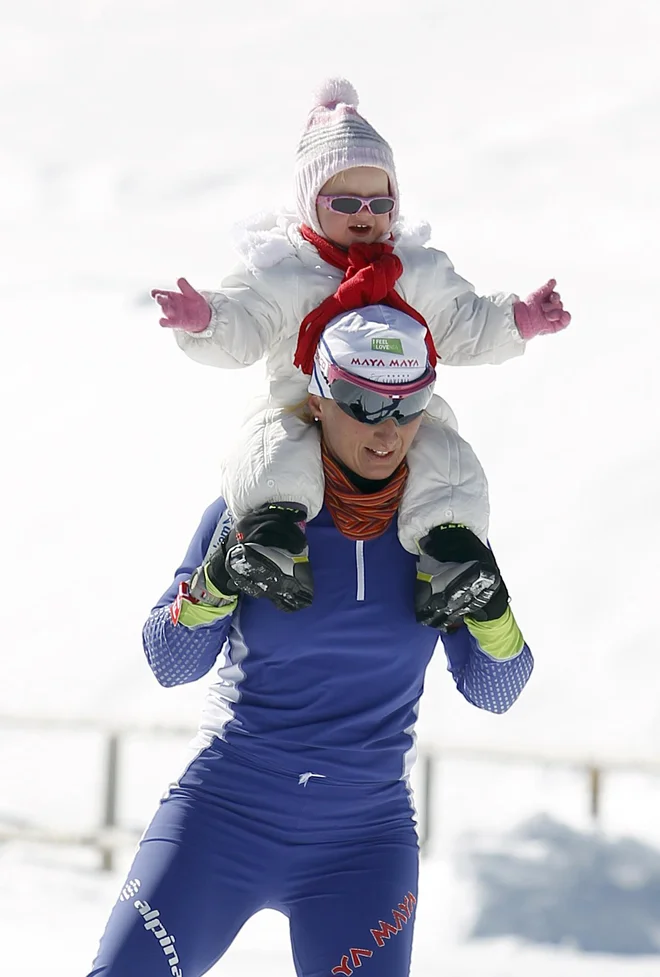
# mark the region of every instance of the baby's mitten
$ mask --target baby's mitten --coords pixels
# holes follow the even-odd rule
[[[202,332],[207,329],[211,319],[211,309],[206,299],[189,284],[185,278],[180,278],[177,282],[180,292],[156,289],[152,290],[151,295],[159,304],[164,315],[160,320],[160,325],[167,328],[177,328],[192,333]]]
[[[554,291],[556,284],[556,279],[550,279],[547,283],[533,293],[524,301],[519,301],[514,304],[514,314],[517,327],[523,339],[528,340],[538,335],[554,333],[567,327],[571,320],[570,314],[564,310],[560,295]]]

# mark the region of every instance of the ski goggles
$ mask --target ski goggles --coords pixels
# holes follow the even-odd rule
[[[433,393],[433,385],[436,378],[435,370],[429,366],[423,375],[417,380],[407,383],[396,384],[392,383],[386,384],[368,380],[350,373],[335,364],[330,364],[327,379],[327,384],[332,398],[344,413],[361,423],[376,425],[391,419],[401,426],[408,424],[420,416],[429,404]]]
[[[391,213],[395,206],[395,199],[390,196],[383,196],[363,197],[355,195],[327,195],[319,194],[316,201],[326,209],[345,215],[354,215],[359,213],[365,205],[371,215],[378,216]]]

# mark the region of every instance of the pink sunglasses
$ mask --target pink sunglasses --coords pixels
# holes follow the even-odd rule
[[[345,215],[354,215],[359,213],[365,205],[372,216],[379,216],[391,213],[395,206],[395,199],[390,196],[381,196],[363,197],[356,195],[339,194],[329,195],[318,194],[317,202],[326,209]]]

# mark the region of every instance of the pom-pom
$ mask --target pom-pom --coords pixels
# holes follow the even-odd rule
[[[315,93],[315,106],[333,107],[339,103],[344,103],[357,109],[359,101],[357,92],[353,85],[345,78],[335,77],[326,80]]]

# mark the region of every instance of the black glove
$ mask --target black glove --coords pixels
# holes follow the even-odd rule
[[[227,541],[226,548],[228,552],[235,543],[254,543],[268,547],[276,547],[297,555],[303,552],[307,544],[306,536],[298,524],[306,521],[308,511],[292,503],[270,503],[250,512],[236,523]]]
[[[229,574],[226,569],[225,564],[227,549],[227,540],[218,547],[218,548],[210,559],[205,565],[207,575],[209,580],[218,591],[225,595],[230,596],[238,594],[239,590],[234,585]]]
[[[486,545],[469,529],[460,526],[438,527],[433,528],[420,542],[420,546],[425,553],[439,562],[462,563],[477,561],[486,569],[495,570],[500,580],[499,586],[483,609],[476,611],[468,615],[478,621],[498,620],[506,611],[509,603],[509,594],[503,579],[492,550]]]
[[[270,503],[250,512],[235,524],[227,538],[206,563],[205,568],[209,580],[220,593],[230,596],[244,592],[254,596],[265,596],[264,591],[250,586],[250,581],[240,576],[232,576],[227,567],[227,554],[238,545],[242,550],[242,544],[253,543],[266,547],[274,547],[298,556],[305,550],[307,543],[305,534],[297,523],[305,523],[307,511],[294,503],[279,503]],[[281,609],[291,610],[290,588],[286,588],[288,597]],[[299,567],[297,572],[301,575],[309,572],[309,563]],[[311,579],[307,581],[307,589],[312,588]],[[300,605],[307,606],[308,600]],[[270,594],[272,600],[277,595]]]
[[[308,513],[303,507],[295,503],[268,503],[249,513],[236,524],[227,541],[225,567],[235,586],[242,592],[254,598],[268,598],[279,610],[294,611],[308,607],[313,599],[313,575],[308,556],[307,540],[303,528]]]

